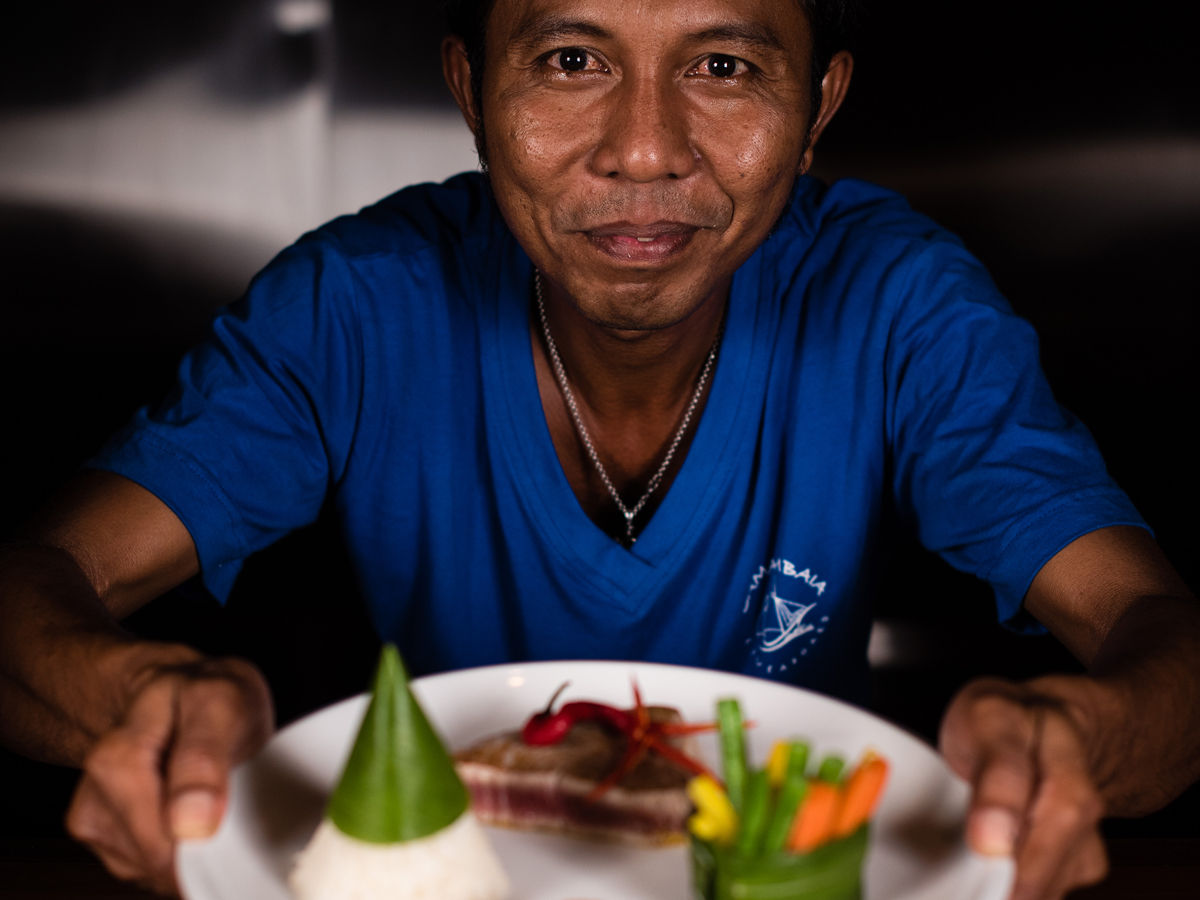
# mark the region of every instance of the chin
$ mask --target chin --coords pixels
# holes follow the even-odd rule
[[[626,285],[599,292],[594,288],[598,284],[612,284],[618,279],[606,280],[601,275],[589,279],[575,291],[575,285],[569,286],[574,305],[579,314],[590,323],[611,331],[636,333],[655,332],[670,328],[681,323],[706,304],[709,299],[720,292],[700,286],[661,285],[653,282]]]
[[[630,338],[636,338],[639,334],[656,332],[671,328],[686,319],[692,310],[680,313],[663,304],[651,299],[635,306],[622,306],[616,307],[609,303],[593,305],[577,305],[578,312],[593,325],[615,332],[627,333]]]

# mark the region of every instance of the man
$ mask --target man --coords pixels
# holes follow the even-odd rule
[[[171,891],[173,841],[210,833],[221,816],[228,768],[260,747],[272,728],[267,687],[251,666],[130,638],[114,624],[122,615],[197,573],[221,596],[245,555],[304,522],[330,497],[380,634],[397,639],[418,671],[519,658],[625,656],[748,671],[856,697],[863,681],[872,556],[891,509],[913,522],[925,544],[992,582],[1004,617],[1035,616],[1089,666],[1090,676],[969,684],[944,717],[942,750],[974,789],[968,837],[979,851],[1016,856],[1016,897],[1057,897],[1105,872],[1098,817],[1146,811],[1164,803],[1198,776],[1200,627],[1193,602],[1103,468],[1085,433],[1048,398],[1030,336],[962,246],[887,193],[852,182],[826,188],[805,176],[817,140],[846,95],[853,62],[839,44],[842,5],[815,0],[499,0],[462,6],[443,52],[445,73],[490,172],[401,193],[284,251],[182,366],[178,390],[162,409],[144,413],[30,529],[30,544],[9,551],[2,574],[5,740],[30,753],[85,767],[68,822],[116,874]]]

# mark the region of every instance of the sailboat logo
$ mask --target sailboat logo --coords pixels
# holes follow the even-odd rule
[[[757,622],[753,633],[745,639],[757,669],[769,676],[784,677],[807,657],[825,631],[830,620],[828,615],[821,615],[817,608],[827,588],[827,581],[810,568],[800,568],[785,558],[776,558],[761,566],[752,576],[743,606],[743,614],[756,616]],[[802,602],[798,597],[806,598],[815,596],[810,602]]]
[[[766,652],[775,652],[797,638],[816,630],[816,625],[804,622],[804,617],[815,607],[816,603],[802,604],[782,597],[772,588],[767,595],[758,636],[760,649]]]

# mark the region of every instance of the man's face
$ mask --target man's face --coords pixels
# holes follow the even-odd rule
[[[708,299],[723,299],[733,273],[764,239],[782,211],[801,164],[811,110],[808,86],[811,39],[807,20],[796,0],[498,0],[488,24],[487,64],[481,101],[493,189],[506,220],[552,288],[564,289],[581,312],[594,323],[624,330],[660,329],[681,321]]]

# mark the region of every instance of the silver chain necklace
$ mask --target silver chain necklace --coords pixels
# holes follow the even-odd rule
[[[563,364],[549,328],[543,296],[540,272],[534,271],[535,296],[541,325],[555,376],[575,426],[589,458],[595,467],[610,496],[625,519],[626,546],[630,547],[635,543],[634,520],[660,484],[689,426],[714,366],[723,333],[723,322],[710,350],[685,413],[660,465],[651,477],[640,499],[631,507],[626,506],[601,461],[580,414],[574,395],[569,385]]]

